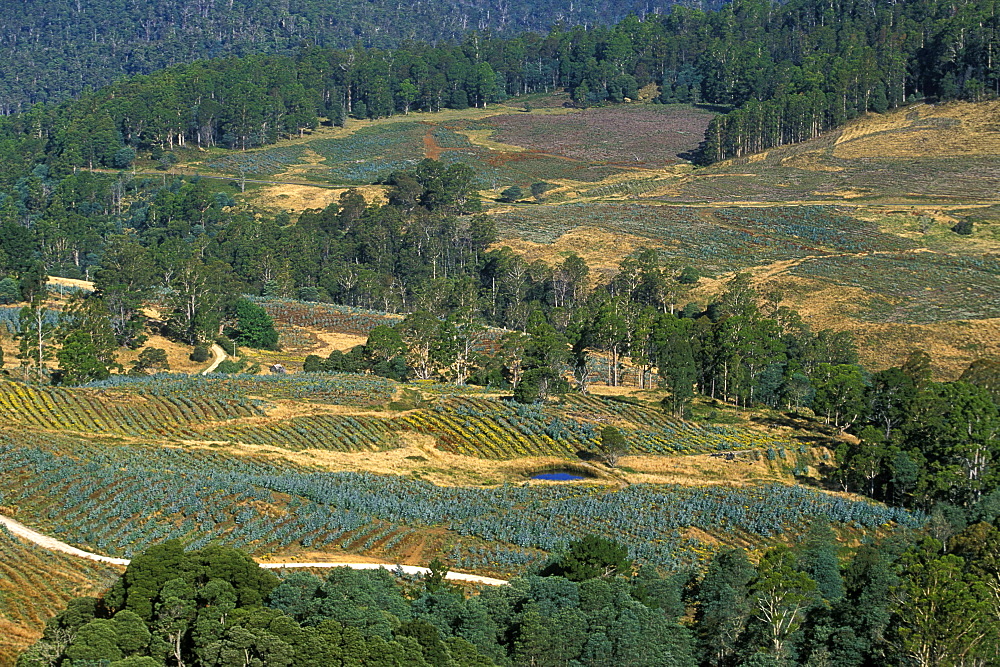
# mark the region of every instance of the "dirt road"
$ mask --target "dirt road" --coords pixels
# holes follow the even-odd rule
[[[33,530],[17,521],[0,514],[0,525],[4,526],[13,534],[44,548],[95,561],[117,565],[126,566],[131,562],[127,559],[110,557],[82,550]],[[359,563],[297,562],[275,562],[259,563],[260,567],[274,570],[289,569],[346,567],[359,570],[384,569],[415,575],[422,575],[431,572],[428,568],[385,563]],[[490,585],[505,585],[509,582],[504,580],[464,573],[448,572],[445,579]]]

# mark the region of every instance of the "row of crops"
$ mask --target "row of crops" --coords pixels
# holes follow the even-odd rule
[[[508,561],[553,549],[588,532],[621,539],[638,560],[669,566],[683,559],[683,529],[694,527],[717,534],[736,533],[768,539],[803,526],[810,517],[818,517],[868,530],[894,523],[914,525],[923,517],[865,501],[856,501],[794,486],[766,485],[751,487],[687,487],[637,484],[621,489],[593,486],[503,486],[495,488],[439,487],[419,480],[361,473],[327,473],[276,460],[255,460],[206,451],[159,447],[102,445],[9,434],[0,437],[0,492],[4,506],[18,507],[18,518],[63,540],[109,554],[128,556],[155,542],[176,537],[196,547],[215,540],[264,554],[300,546],[316,549],[342,548],[361,552],[406,540],[410,530],[442,529],[480,545],[467,557],[488,559],[500,552],[481,549],[489,544],[509,554]]]
[[[5,528],[0,527],[0,618],[4,619],[4,633],[0,635],[0,664],[13,665],[16,661],[16,655],[33,641],[35,629],[40,629],[43,621],[65,607],[70,598],[95,592],[112,581],[119,574],[114,567],[47,550],[12,536]]]
[[[233,174],[245,174],[255,176],[273,175],[283,172],[291,165],[298,163],[305,154],[306,150],[304,146],[298,145],[291,145],[247,152],[237,153],[229,153],[209,163],[209,167],[216,171]]]
[[[622,405],[603,398],[567,397],[565,405],[523,405],[501,399],[462,397],[438,403],[431,409],[417,411],[399,419],[405,427],[435,436],[441,448],[454,453],[492,459],[511,459],[530,456],[557,456],[573,458],[581,452],[594,451],[599,447],[602,424],[617,425],[635,453],[672,454],[689,454],[757,448],[761,449],[791,447],[791,443],[777,435],[743,428],[698,424],[668,417],[661,410]]]
[[[110,433],[137,436],[147,435],[190,434],[189,427],[194,424],[263,415],[263,411],[254,403],[243,398],[218,398],[207,394],[193,398],[181,395],[138,396],[106,395],[96,392],[47,387],[36,387],[10,382],[0,383],[0,420],[7,424],[19,424],[31,427],[92,433]]]
[[[178,398],[203,401],[208,400],[241,401],[248,406],[263,405],[261,399],[295,399],[338,405],[349,405],[362,407],[383,405],[393,397],[398,386],[395,381],[372,375],[329,373],[310,373],[306,374],[282,375],[213,374],[209,375],[160,374],[143,377],[114,375],[107,380],[88,384],[84,388],[102,390],[111,395],[126,393],[144,396]]]
[[[797,206],[793,207],[753,208],[728,208],[716,210],[713,214],[725,224],[772,236],[791,238],[831,251],[855,253],[877,251],[900,251],[914,248],[918,245],[909,239],[891,234],[881,233],[876,224],[851,217],[840,212],[835,207],[821,206]]]
[[[1000,317],[1000,260],[980,257],[961,257],[937,253],[924,253],[873,255],[817,258],[803,262],[792,270],[792,274],[824,280],[864,290],[883,299],[878,305],[869,307],[863,316],[877,322],[930,323],[943,321]]]
[[[307,328],[320,328],[353,335],[366,336],[377,326],[386,324],[391,325],[403,320],[403,316],[384,312],[339,305],[286,299],[268,298],[252,298],[253,301],[263,307],[276,323]]]
[[[307,449],[349,452],[378,451],[400,447],[399,433],[411,431],[433,436],[442,450],[463,455],[501,460],[533,456],[577,457],[582,452],[594,452],[600,444],[600,430],[604,424],[617,424],[635,452],[670,455],[751,449],[780,449],[794,446],[790,441],[772,433],[740,427],[702,425],[670,417],[659,408],[622,403],[614,400],[570,394],[557,404],[525,405],[470,389],[456,394],[454,386],[420,386],[433,405],[394,416],[318,414],[279,419],[266,417],[267,400],[288,399],[318,403],[382,408],[393,399],[398,383],[372,375],[314,373],[310,374],[257,376],[253,375],[192,376],[167,374],[145,377],[118,376],[80,388],[68,389],[32,386],[12,382],[0,383],[0,419],[29,428],[53,431],[242,443],[295,451]]]
[[[399,447],[399,436],[393,429],[395,424],[390,420],[359,416],[319,415],[293,418],[264,424],[244,424],[201,430],[201,438],[212,440],[228,440],[263,446],[275,446],[294,451],[310,449],[350,452],[365,451],[378,451]]]

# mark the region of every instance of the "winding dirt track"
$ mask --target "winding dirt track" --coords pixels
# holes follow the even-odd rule
[[[46,549],[64,553],[81,558],[115,565],[126,566],[131,562],[127,559],[110,557],[82,550],[31,529],[17,521],[0,514],[0,524],[7,528],[11,533]],[[422,575],[431,572],[428,568],[385,563],[347,563],[315,562],[269,562],[259,564],[261,568],[277,570],[286,569],[346,567],[357,570],[384,569],[401,572],[412,575]],[[453,572],[448,572],[445,579],[490,585],[506,585],[508,581],[483,576]]]
[[[202,371],[201,375],[207,375],[215,371],[219,364],[227,358],[227,355],[224,349],[218,344],[213,344],[211,347],[214,357],[213,361],[209,367]]]

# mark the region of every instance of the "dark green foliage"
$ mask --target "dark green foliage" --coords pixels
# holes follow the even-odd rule
[[[208,346],[202,345],[196,345],[189,356],[190,360],[200,363],[207,361],[212,358],[212,353]]]
[[[448,572],[446,565],[439,558],[435,558],[428,566],[431,571],[424,577],[424,587],[428,592],[433,593],[442,590],[446,590],[448,586],[445,579]]]
[[[522,198],[523,193],[520,187],[515,185],[507,188],[501,192],[499,200],[506,203],[512,203]]]
[[[262,307],[246,299],[238,299],[234,305],[233,312],[236,319],[236,326],[231,336],[236,343],[252,348],[272,350],[277,349],[278,335],[274,328],[273,320]]]
[[[580,540],[571,542],[567,550],[555,561],[546,567],[543,573],[546,576],[560,576],[572,581],[581,582],[589,579],[614,577],[618,575],[631,576],[633,566],[626,547],[612,540],[592,535],[588,535]]]
[[[369,335],[364,347],[365,357],[375,364],[389,362],[401,355],[405,355],[407,348],[397,329],[386,325],[379,325],[374,328]]]
[[[817,589],[824,599],[832,603],[841,599],[844,595],[844,583],[841,575],[836,536],[828,523],[816,521],[810,526],[799,547],[796,560],[796,566],[811,577],[816,583]]]
[[[967,236],[972,234],[974,230],[974,221],[969,218],[963,218],[951,228],[957,234]]]
[[[552,187],[551,184],[544,182],[536,182],[531,184],[530,189],[531,194],[536,200],[541,201],[543,198],[545,193]]]
[[[107,366],[99,357],[99,352],[92,339],[91,335],[86,332],[78,330],[71,333],[62,341],[62,345],[57,354],[60,366],[60,383],[71,385],[106,379],[111,375]]]
[[[711,562],[703,579],[697,588],[696,599],[698,603],[696,619],[698,655],[702,665],[734,665],[741,649],[740,641],[753,611],[753,601],[750,584],[756,574],[743,549],[726,549],[719,552]]]
[[[614,467],[621,456],[626,455],[629,451],[629,445],[624,436],[618,428],[612,425],[608,425],[602,428],[600,436],[600,446],[603,457],[610,467]]]
[[[689,266],[685,266],[677,276],[677,280],[679,283],[687,285],[696,284],[699,280],[701,276],[696,268]]]
[[[193,23],[177,19],[163,6],[142,20],[111,8],[102,14],[133,25],[139,40],[100,39],[107,26],[85,21],[69,10],[38,10],[46,5],[35,0],[26,14],[5,17],[15,33],[33,34],[32,43],[18,46],[5,100],[0,113],[24,112],[26,118],[8,126],[20,144],[8,147],[12,160],[32,169],[31,151],[50,150],[49,166],[62,173],[76,166],[121,168],[131,160],[123,150],[134,149],[168,168],[179,144],[243,149],[316,128],[321,116],[338,125],[346,112],[355,118],[377,118],[418,109],[482,107],[513,95],[565,88],[579,107],[634,99],[640,87],[659,85],[661,101],[702,101],[732,110],[712,120],[699,158],[710,163],[812,138],[861,114],[899,107],[914,96],[978,100],[998,86],[988,55],[996,39],[978,10],[950,14],[938,3],[882,8],[860,22],[852,5],[829,8],[815,0],[760,6],[743,0],[715,11],[648,14],[644,22],[633,16],[613,27],[595,26],[594,16],[575,15],[591,29],[561,27],[545,37],[443,34],[435,8],[422,20],[385,6],[395,19],[385,26],[352,2],[336,8],[344,19],[331,19],[326,3],[308,3],[279,18],[252,0],[239,11],[207,10]],[[101,44],[115,43],[114,62],[127,62],[127,73],[107,64],[89,75],[56,64],[58,76],[36,74],[42,60],[29,55],[36,47],[47,53],[64,44],[68,34],[80,36],[73,63],[83,66],[111,56]],[[360,23],[379,26],[360,41],[386,44],[422,33],[438,46],[411,41],[387,54],[375,49],[340,52],[303,44],[330,44],[323,34],[337,32],[341,46],[355,46]],[[282,54],[203,60],[149,74],[160,64],[252,50]],[[549,16],[531,1],[522,8],[483,8],[488,16]],[[186,34],[185,47],[151,48],[160,21],[164,35]],[[78,102],[60,107],[30,106],[89,88]],[[831,41],[826,34],[829,25],[837,25],[843,35]],[[627,3],[609,15],[622,18],[632,5]],[[44,79],[44,92],[22,88]],[[563,26],[575,20],[553,8]],[[121,74],[149,73],[148,77],[122,80]],[[476,25],[476,20],[463,13],[456,21]],[[271,16],[261,25],[245,17]],[[141,54],[127,51],[134,44],[142,44]],[[25,183],[39,194],[43,183]],[[440,45],[446,37],[456,37],[456,44]],[[40,148],[41,136],[50,137],[49,146]],[[29,259],[5,249],[8,257]],[[859,48],[872,57],[857,57]],[[926,38],[909,40],[915,32]]]
[[[303,371],[309,373],[318,372],[322,372],[325,370],[323,357],[313,354],[308,354],[304,360]]]
[[[900,533],[846,555],[842,579],[830,580],[830,528],[817,523],[801,545],[768,549],[755,569],[742,550],[724,549],[711,558],[703,575],[665,577],[644,568],[630,579],[631,567],[621,546],[589,538],[576,543],[542,576],[528,576],[466,596],[450,588],[419,591],[401,586],[390,572],[334,569],[323,579],[304,573],[289,574],[281,582],[239,552],[215,547],[187,553],[172,541],[138,555],[123,576],[102,599],[78,598],[48,622],[42,639],[19,658],[18,667],[36,667],[69,659],[145,667],[156,664],[245,664],[248,655],[259,663],[316,667],[363,664],[470,666],[548,664],[681,666],[906,664],[915,655],[932,664],[958,664],[970,656],[987,665],[996,658],[997,632],[991,613],[995,600],[990,586],[1000,562],[1000,530],[981,522],[952,537],[950,547],[930,538]],[[677,622],[683,616],[690,630]]]
[[[7,305],[15,303],[19,301],[21,297],[20,289],[17,281],[10,277],[5,277],[0,282],[0,304]]]
[[[980,359],[973,362],[961,375],[960,380],[984,389],[991,394],[995,402],[1000,407],[1000,359]]]
[[[99,299],[92,296],[84,299],[76,298],[64,309],[60,326],[61,346],[55,357],[59,360],[60,368],[57,380],[65,384],[78,384],[108,378],[112,369],[120,369],[120,365],[116,363],[117,344],[104,303]]]
[[[157,348],[144,348],[135,361],[129,372],[130,374],[143,375],[150,370],[169,370],[169,362],[165,350]]]

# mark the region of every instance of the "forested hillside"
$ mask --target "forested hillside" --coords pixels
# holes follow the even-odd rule
[[[88,87],[99,87],[124,76],[144,73],[201,58],[257,53],[292,54],[304,43],[339,48],[362,46],[391,47],[409,40],[435,42],[459,39],[471,29],[507,35],[527,30],[544,31],[557,23],[572,25],[612,24],[632,13],[643,15],[666,11],[676,0],[577,0],[570,2],[563,0],[455,0],[408,3],[405,8],[387,0],[287,0],[280,2],[257,0],[25,0],[3,3],[0,30],[0,107],[5,113],[31,103],[59,101]],[[687,0],[681,3],[694,7],[719,7],[721,0]]]
[[[942,0],[881,5],[867,2],[829,3],[805,0],[776,5],[758,0],[740,0],[713,13],[680,8],[665,16],[631,17],[613,27],[579,28],[504,38],[471,32],[457,44],[410,43],[391,51],[356,48],[343,52],[310,45],[288,55],[208,60],[122,81],[59,107],[36,107],[2,125],[0,156],[14,162],[43,160],[64,170],[76,166],[124,167],[130,159],[121,149],[168,149],[188,143],[245,149],[314,127],[322,116],[341,124],[346,116],[374,118],[411,111],[486,105],[514,95],[565,87],[579,106],[637,99],[640,89],[654,85],[658,101],[703,102],[734,109],[710,125],[701,159],[708,163],[810,138],[868,111],[881,112],[918,97],[980,99],[1000,90],[995,58],[997,19],[989,1],[970,3],[957,9]],[[4,71],[36,90],[44,88],[46,80],[14,65]],[[23,100],[7,97],[4,112],[27,109]],[[80,86],[98,81],[81,75]]]
[[[337,567],[324,578],[298,572],[281,578],[261,570],[242,552],[217,546],[185,552],[176,540],[152,548],[132,561],[126,573],[101,597],[78,597],[47,623],[42,639],[18,659],[18,667],[40,667],[53,664],[109,664],[115,667],[153,667],[159,665],[238,665],[472,667],[537,665],[714,667],[796,665],[993,665],[998,657],[994,574],[1000,531],[986,523],[974,525],[947,542],[911,537],[863,545],[849,558],[842,557],[829,526],[817,521],[800,544],[767,549],[755,564],[741,548],[717,552],[700,576],[688,570],[663,575],[646,566],[636,572],[620,545],[590,536],[572,544],[537,573],[468,596],[441,580],[440,569],[422,580],[399,582],[387,571],[354,572]]]

